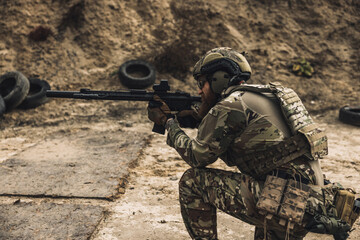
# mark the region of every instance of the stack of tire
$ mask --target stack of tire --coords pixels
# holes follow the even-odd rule
[[[25,77],[22,73],[17,71],[8,72],[0,76],[0,116],[16,108],[27,109],[35,108],[47,102],[46,94],[46,90],[50,90],[49,84],[44,80],[37,78],[29,78]]]

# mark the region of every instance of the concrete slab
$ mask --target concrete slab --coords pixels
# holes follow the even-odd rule
[[[144,146],[147,135],[143,133],[117,131],[113,130],[109,131],[102,131],[91,129],[84,129],[59,136],[53,137],[41,142],[3,162],[0,165],[0,195],[7,196],[35,196],[44,197],[48,196],[55,197],[71,197],[112,199],[120,192],[128,173],[127,169],[130,162],[136,160],[140,150]]]
[[[71,239],[84,240],[89,238],[95,230],[97,225],[102,219],[104,215],[104,208],[97,206],[65,204],[45,203],[15,203],[17,204],[0,205],[0,239],[6,240],[9,239],[20,239],[24,240],[31,239],[55,239],[62,240]]]

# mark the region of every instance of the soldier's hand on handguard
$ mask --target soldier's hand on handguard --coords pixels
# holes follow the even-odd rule
[[[198,113],[197,109],[196,108],[192,108],[194,109],[179,111],[176,115],[176,117],[181,127],[190,128],[197,128],[202,119]]]
[[[156,124],[158,125],[165,126],[166,121],[170,118],[175,116],[171,115],[171,111],[167,104],[158,96],[156,95],[154,95],[154,100],[149,102],[148,109],[147,107],[148,113],[148,118]]]

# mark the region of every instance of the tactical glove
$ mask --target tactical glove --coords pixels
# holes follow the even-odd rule
[[[176,117],[180,125],[180,127],[191,128],[197,128],[202,119],[202,118],[199,114],[199,105],[193,105],[190,110],[185,110],[181,111],[176,114]]]
[[[154,95],[154,100],[149,102],[148,109],[147,107],[148,113],[148,118],[156,124],[159,125],[164,126],[168,118],[174,117],[171,113],[171,111],[167,104],[158,96],[156,95]]]

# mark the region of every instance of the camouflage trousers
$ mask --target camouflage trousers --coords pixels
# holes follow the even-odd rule
[[[192,239],[217,239],[217,227],[216,210],[219,209],[228,214],[243,221],[256,226],[254,239],[264,239],[264,217],[257,212],[255,206],[263,186],[263,182],[256,181],[249,176],[244,174],[216,169],[206,168],[191,168],[184,173],[179,183],[179,188],[181,212],[185,225]],[[278,224],[278,219],[274,218],[266,223],[266,229],[267,239],[275,240],[280,239],[285,239],[286,235],[286,228]],[[297,226],[290,232],[289,239],[302,239],[308,233],[303,227]]]

